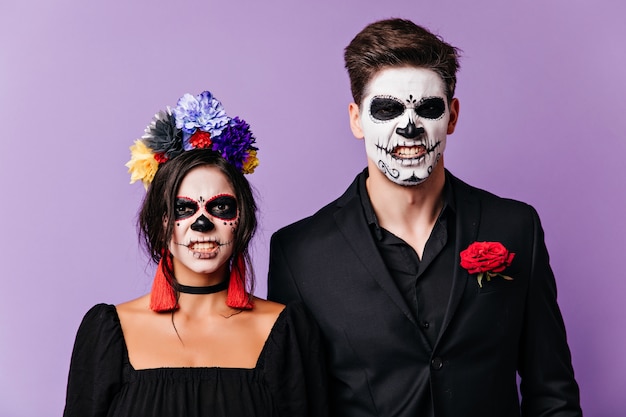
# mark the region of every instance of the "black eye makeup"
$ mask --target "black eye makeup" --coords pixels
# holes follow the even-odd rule
[[[177,197],[175,202],[174,211],[174,215],[176,220],[184,219],[192,216],[199,210],[199,206],[197,202],[188,198],[184,197]]]
[[[439,97],[432,97],[423,99],[419,102],[415,110],[418,116],[428,119],[435,120],[440,118],[444,114],[445,110],[445,103],[443,99]]]
[[[233,196],[229,195],[223,194],[214,197],[206,203],[205,207],[208,213],[215,217],[219,218],[223,220],[231,220],[237,217],[237,204],[236,200]]]
[[[430,97],[422,99],[413,106],[408,106],[398,98],[387,96],[379,96],[373,98],[370,104],[370,113],[373,118],[380,121],[388,121],[396,118],[402,115],[407,109],[414,108],[417,115],[423,118],[433,120],[439,119],[445,112],[446,109],[444,100],[440,97]],[[411,99],[410,104],[415,103]]]
[[[238,213],[236,200],[234,196],[226,194],[221,194],[212,198],[204,204],[207,213],[214,217],[224,220],[231,220],[236,218]],[[174,210],[175,212],[175,219],[178,220],[184,219],[192,216],[200,210],[200,204],[204,203],[204,199],[201,197],[198,202],[188,197],[181,197],[176,198]]]
[[[376,97],[372,99],[370,106],[370,113],[372,117],[378,120],[382,121],[386,121],[391,120],[403,114],[405,110],[405,105],[400,101],[394,98],[388,97]]]

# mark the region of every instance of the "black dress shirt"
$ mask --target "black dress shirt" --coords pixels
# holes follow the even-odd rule
[[[443,191],[444,204],[424,249],[421,260],[415,250],[401,238],[381,227],[376,216],[366,189],[366,179],[363,175],[359,184],[359,192],[366,219],[379,252],[388,270],[406,301],[423,333],[433,348],[439,334],[448,302],[452,280],[453,265],[456,261],[454,251],[455,231],[454,198],[447,181]]]

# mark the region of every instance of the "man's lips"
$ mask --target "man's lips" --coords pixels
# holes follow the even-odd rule
[[[413,159],[420,158],[426,154],[428,149],[423,145],[416,145],[414,146],[398,146],[393,149],[391,153],[391,157],[398,159]]]

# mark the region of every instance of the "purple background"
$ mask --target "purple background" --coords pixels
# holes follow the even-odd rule
[[[68,365],[75,332],[85,311],[97,302],[119,303],[149,291],[153,270],[139,250],[133,225],[144,187],[130,184],[124,163],[130,158],[128,149],[157,111],[175,103],[183,93],[211,90],[224,104],[228,113],[246,118],[259,140],[261,165],[250,179],[259,194],[261,225],[253,251],[258,275],[257,295],[266,296],[268,238],[277,228],[311,213],[341,193],[365,163],[363,143],[352,138],[348,125],[349,86],[342,59],[343,48],[365,24],[386,17],[405,17],[425,25],[464,51],[457,93],[461,104],[460,123],[448,142],[445,166],[473,185],[533,204],[542,216],[586,416],[612,417],[624,415],[626,384],[626,311],[623,261],[626,244],[626,186],[624,164],[626,33],[623,9],[619,1],[552,0],[509,2],[490,0],[424,2],[420,0],[350,1],[138,1],[20,0],[0,4],[0,184],[2,225],[0,329],[0,416],[35,417],[62,414]]]

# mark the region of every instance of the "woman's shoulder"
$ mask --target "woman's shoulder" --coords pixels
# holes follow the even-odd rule
[[[119,325],[119,318],[118,318],[115,306],[111,304],[99,303],[90,308],[84,316],[78,332],[93,331],[101,330],[103,328],[113,328]]]
[[[127,316],[148,313],[152,311],[149,308],[150,298],[150,294],[146,294],[138,298],[118,304],[115,307],[117,314],[122,317]]]
[[[253,328],[257,329],[259,335],[261,335],[262,339],[266,339],[270,334],[272,330],[276,325],[280,318],[285,308],[285,305],[255,297],[254,302],[254,308],[250,311],[246,313],[245,317],[247,317],[248,323],[252,324]],[[241,318],[245,320],[242,316]]]
[[[256,298],[255,301],[255,311],[257,315],[265,317],[277,326],[309,325],[311,323],[312,319],[303,303],[299,301],[290,302],[287,305],[267,300]]]
[[[123,337],[119,318],[114,305],[101,303],[90,308],[84,316],[78,329],[75,344],[75,352],[81,350],[94,352],[98,352],[108,346],[116,346],[123,351]]]
[[[291,302],[286,305],[264,300],[262,304],[269,303],[266,308],[275,315],[274,324],[271,333],[272,339],[277,340],[281,339],[290,343],[299,340],[305,340],[318,332],[318,327],[302,302],[298,301]]]
[[[254,300],[254,307],[253,311],[257,314],[266,315],[273,315],[278,317],[283,310],[287,307],[283,304],[272,301],[266,300],[261,298],[255,297]]]
[[[151,311],[147,308],[149,301],[149,296],[142,296],[142,297],[116,305],[103,303],[93,306],[85,315],[78,331],[78,335],[89,339],[106,339],[122,343],[124,342],[124,334],[122,330],[124,323],[135,320],[147,311]]]
[[[310,322],[313,320],[311,316],[303,302],[299,301],[292,301],[285,306],[282,314],[291,320],[294,320],[298,322]]]

